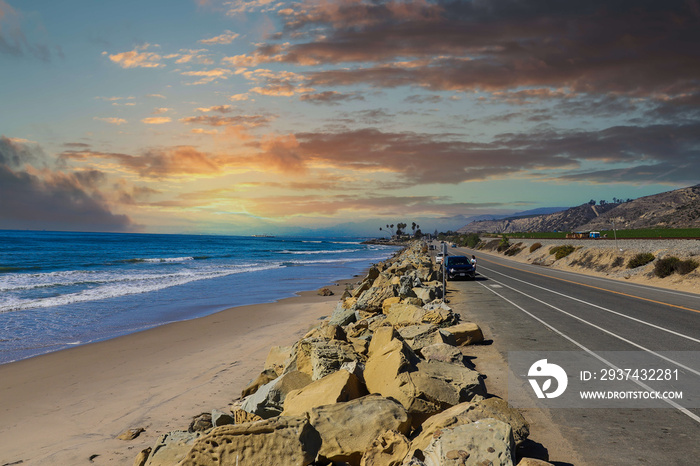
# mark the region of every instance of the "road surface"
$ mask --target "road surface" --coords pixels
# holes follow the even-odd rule
[[[605,351],[642,351],[651,358],[665,356],[659,352],[680,351],[679,358],[658,361],[678,368],[700,388],[700,360],[695,352],[700,351],[700,295],[660,289],[583,275],[521,263],[463,248],[448,248],[449,255],[476,255],[478,276],[476,281],[451,281],[448,285],[449,304],[466,319],[481,325],[504,364],[510,351],[585,351],[595,354]],[[665,409],[642,408],[631,409],[553,408],[540,407],[546,419],[553,422],[582,464],[649,465],[681,465],[700,464],[700,409],[686,409],[672,403]],[[506,398],[504,377],[486,379],[488,388],[495,383]],[[566,464],[571,462],[563,451],[550,459]],[[476,362],[479,369],[478,348]]]

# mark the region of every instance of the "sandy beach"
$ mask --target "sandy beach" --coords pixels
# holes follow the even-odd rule
[[[340,282],[332,287],[336,296],[322,297],[312,290],[274,303],[232,308],[203,318],[169,324],[114,339],[64,350],[0,366],[0,465],[23,464],[59,465],[102,464],[131,464],[139,451],[153,444],[159,435],[170,430],[186,429],[194,415],[216,408],[227,411],[228,404],[239,396],[241,391],[260,371],[271,346],[292,344],[320,319],[331,313],[343,288]],[[117,436],[129,428],[146,428],[139,437],[130,441],[118,440]]]

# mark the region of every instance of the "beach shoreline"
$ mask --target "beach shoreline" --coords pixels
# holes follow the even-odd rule
[[[0,365],[0,464],[131,464],[136,453],[153,444],[159,435],[170,430],[186,429],[192,417],[213,407],[224,410],[259,372],[271,346],[292,344],[320,320],[330,315],[347,283],[356,282],[353,277],[328,285],[335,295],[321,297],[316,290],[298,292],[296,296],[269,303],[233,307],[204,317],[170,323],[127,335],[79,346]],[[134,427],[146,429],[138,438],[128,441],[116,439],[119,434]]]

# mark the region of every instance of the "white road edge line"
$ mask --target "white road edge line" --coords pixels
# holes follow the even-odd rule
[[[508,278],[540,289],[590,306],[640,323],[675,335],[695,342],[700,343],[700,340],[660,326],[627,315],[589,302],[547,288],[516,278],[486,267],[480,267]]]
[[[636,347],[669,362],[694,374],[700,376],[700,372],[683,364],[671,359],[645,347],[625,338],[575,315],[561,309],[553,305],[534,297],[492,278],[489,279],[510,289],[557,311],[575,319],[612,336],[626,343]]]
[[[515,307],[543,325],[580,348],[584,351],[610,367],[615,370],[618,370],[619,368],[580,343],[560,331],[554,327],[503,296],[497,292],[481,283],[478,284],[480,285]],[[665,402],[678,410],[700,424],[700,417],[691,412],[684,407],[671,400],[664,399]],[[654,391],[652,388],[641,382],[632,379],[633,382],[648,391]]]

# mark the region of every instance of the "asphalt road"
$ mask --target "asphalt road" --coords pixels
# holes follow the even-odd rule
[[[468,318],[486,327],[493,346],[507,362],[509,352],[528,351],[585,351],[595,356],[608,351],[636,351],[666,367],[678,368],[684,378],[700,391],[700,359],[695,352],[700,351],[700,295],[666,290],[582,275],[517,262],[463,248],[459,249],[449,248],[449,255],[476,255],[478,275],[476,281],[448,282],[448,300],[451,292],[456,300],[453,307]],[[585,464],[640,465],[700,465],[700,409],[690,408],[686,399],[683,405],[676,403],[664,404],[665,408],[550,408],[541,404],[537,405],[556,426]],[[679,352],[669,356],[668,351]]]

